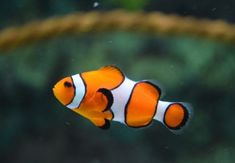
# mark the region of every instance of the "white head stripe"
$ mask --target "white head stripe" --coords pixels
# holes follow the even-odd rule
[[[86,91],[85,83],[83,81],[82,76],[81,78],[80,74],[77,74],[72,76],[73,83],[75,87],[75,96],[72,102],[68,105],[67,106],[68,108],[73,109],[79,107],[80,104],[82,100],[85,95]]]

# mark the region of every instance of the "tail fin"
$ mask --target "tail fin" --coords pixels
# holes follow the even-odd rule
[[[186,103],[180,102],[171,102],[159,101],[156,114],[154,118],[164,124],[167,128],[173,132],[173,133],[178,134],[182,133],[183,130],[187,127],[192,116],[192,109],[190,105]]]

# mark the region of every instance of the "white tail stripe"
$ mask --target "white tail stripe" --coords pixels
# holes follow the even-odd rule
[[[86,91],[86,87],[84,82],[83,81],[82,76],[81,78],[80,74],[77,74],[72,76],[73,83],[75,87],[75,96],[72,102],[68,105],[67,106],[68,108],[73,109],[78,108],[83,99],[83,98],[85,95]]]
[[[156,113],[154,117],[154,119],[159,121],[163,123],[164,119],[165,112],[167,108],[172,102],[168,102],[162,101],[159,100]]]

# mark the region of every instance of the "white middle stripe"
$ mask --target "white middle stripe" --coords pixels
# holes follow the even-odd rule
[[[123,123],[125,123],[125,107],[129,99],[133,88],[136,82],[133,81],[125,77],[124,81],[123,82],[120,86],[115,89],[111,91],[113,95],[113,104],[111,108],[114,114],[114,119],[112,120],[117,121]]]

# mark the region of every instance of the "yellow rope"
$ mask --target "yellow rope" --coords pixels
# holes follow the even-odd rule
[[[56,17],[45,20],[33,22],[19,27],[11,27],[0,31],[0,50],[8,50],[22,45],[41,40],[56,37],[60,35],[68,34],[80,33],[97,32],[116,31],[114,30],[130,31],[145,32],[153,34],[173,35],[180,35],[184,34],[196,36],[206,38],[214,39],[231,42],[235,43],[235,25],[224,22],[219,20],[215,21],[209,20],[202,20],[190,17],[182,17],[175,15],[168,15],[157,12],[148,13],[140,12],[133,12],[135,13],[119,10],[114,11],[106,12],[100,12],[78,13],[73,14],[62,17]]]

